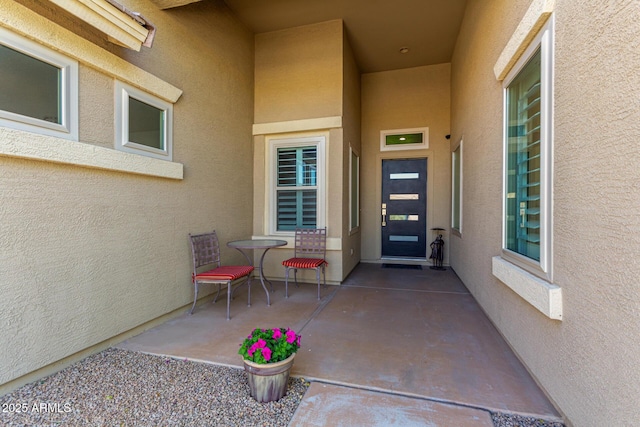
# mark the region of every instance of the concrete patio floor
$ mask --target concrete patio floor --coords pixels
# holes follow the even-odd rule
[[[356,425],[379,426],[399,425],[470,426],[493,426],[489,412],[501,412],[532,416],[554,421],[562,421],[558,413],[513,353],[453,271],[384,268],[379,264],[359,264],[341,286],[322,288],[322,299],[317,301],[315,285],[289,286],[290,298],[284,299],[284,283],[275,281],[270,306],[266,306],[266,296],[257,279],[252,284],[252,307],[246,305],[246,288],[240,288],[231,305],[231,320],[226,320],[225,295],[216,303],[199,304],[192,316],[188,313],[121,343],[120,348],[208,362],[241,368],[243,363],[237,352],[240,342],[256,327],[290,327],[302,335],[302,347],[297,355],[291,375],[307,379],[311,385],[291,422],[292,426]]]

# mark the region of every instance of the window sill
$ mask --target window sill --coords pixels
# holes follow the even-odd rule
[[[562,289],[558,286],[541,279],[507,261],[500,256],[492,257],[492,274],[526,301],[550,319],[557,320],[562,320],[562,314],[563,310],[562,301]]]
[[[73,165],[84,167],[171,179],[183,180],[183,165],[181,164],[118,151],[111,149],[51,136],[42,135],[6,128],[0,127],[0,156],[11,157]]]

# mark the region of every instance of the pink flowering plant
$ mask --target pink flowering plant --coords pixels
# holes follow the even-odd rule
[[[296,352],[300,347],[301,336],[295,333],[292,329],[286,328],[260,329],[256,328],[251,333],[241,344],[238,353],[246,360],[259,364],[275,363],[286,359]]]

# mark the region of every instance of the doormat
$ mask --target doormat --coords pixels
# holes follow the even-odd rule
[[[388,264],[384,263],[383,265],[382,263],[382,268],[388,268],[405,269],[422,270],[422,266],[420,265],[406,264]]]

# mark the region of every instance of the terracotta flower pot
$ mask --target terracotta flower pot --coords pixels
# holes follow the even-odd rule
[[[243,359],[245,370],[248,378],[251,396],[256,400],[261,403],[276,401],[286,395],[290,370],[294,362],[295,353],[286,359],[275,363],[259,364],[249,361]]]

